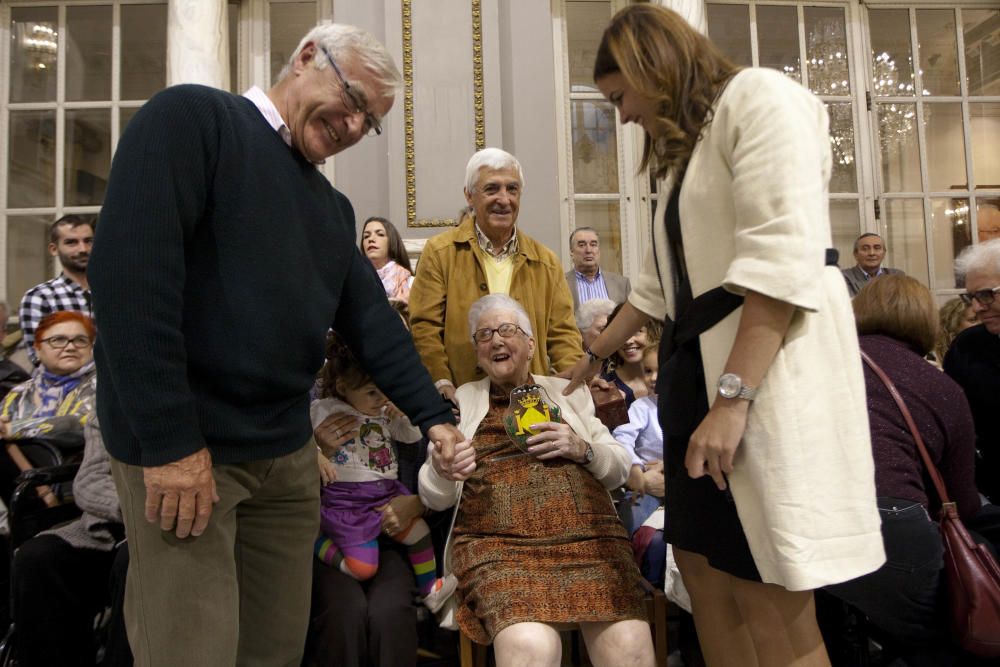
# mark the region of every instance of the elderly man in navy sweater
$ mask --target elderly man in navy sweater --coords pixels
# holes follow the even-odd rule
[[[118,143],[89,272],[95,310],[102,327],[97,349],[99,415],[124,515],[131,556],[125,611],[129,637],[138,665],[298,665],[301,658],[309,608],[312,543],[318,530],[319,478],[308,410],[308,391],[323,361],[324,337],[331,326],[347,340],[379,386],[452,460],[466,459],[469,446],[455,428],[450,408],[440,397],[370,265],[355,246],[355,218],[349,201],[330,185],[314,165],[375,133],[392,105],[401,78],[389,54],[371,35],[354,27],[326,23],[306,34],[278,81],[267,93],[255,87],[241,96],[195,85],[172,86],[155,96],[134,117]]]

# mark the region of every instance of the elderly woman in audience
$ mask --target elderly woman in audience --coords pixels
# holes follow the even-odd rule
[[[475,301],[469,312],[470,332],[478,363],[488,377],[459,387],[456,396],[462,415],[459,428],[471,442],[461,443],[448,459],[435,448],[419,473],[419,492],[426,506],[441,510],[456,504],[455,521],[446,556],[446,566],[458,579],[458,607],[456,618],[461,630],[478,643],[494,643],[498,665],[560,665],[561,647],[556,625],[579,624],[594,665],[653,665],[654,657],[649,628],[644,619],[640,575],[606,489],[620,487],[629,472],[630,457],[595,417],[593,404],[585,386],[568,396],[561,396],[566,380],[529,374],[529,366],[536,349],[528,315],[520,304],[506,295],[492,294]]]
[[[937,344],[935,350],[935,359],[940,364],[943,360],[951,344],[959,333],[979,323],[973,306],[964,302],[960,297],[956,297],[946,302],[939,310],[939,317],[940,327]]]
[[[944,359],[944,371],[962,387],[969,402],[975,424],[977,449],[981,458],[977,462],[976,478],[979,490],[995,503],[1000,503],[1000,421],[997,417],[1000,412],[1000,238],[967,247],[955,261],[955,273],[965,280],[966,292],[960,296],[965,303],[972,307],[982,325],[969,328],[957,336]]]
[[[14,388],[6,395],[0,408],[0,437],[7,442],[6,457],[0,457],[0,493],[8,499],[13,490],[13,481],[19,472],[32,467],[15,443],[20,440],[43,438],[65,450],[83,450],[83,427],[92,410],[96,389],[96,375],[93,360],[93,346],[96,335],[95,326],[89,317],[77,311],[59,311],[43,317],[37,328],[34,343],[41,364],[28,381]],[[41,487],[40,492],[49,505],[54,500],[49,489]]]
[[[410,268],[410,260],[401,237],[393,224],[384,218],[372,216],[366,220],[362,229],[360,248],[375,268],[386,292],[387,297],[392,301],[408,303],[410,287],[413,278]]]
[[[98,657],[94,627],[94,617],[110,603],[112,610],[102,665],[131,665],[131,657],[121,612],[124,598],[124,574],[127,568],[128,557],[119,502],[111,474],[110,460],[94,412],[84,429],[86,444],[82,463],[73,483],[74,501],[84,513],[80,518],[64,526],[38,535],[26,541],[15,552],[12,570],[13,618],[17,628],[16,663],[25,667],[62,665],[94,666]]]
[[[576,322],[582,336],[584,349],[589,349],[590,344],[597,338],[607,325],[609,317],[616,306],[615,302],[609,299],[597,298],[585,302],[579,306],[575,316]]]
[[[934,488],[928,488],[926,470],[903,416],[884,384],[866,364],[864,373],[875,467],[875,480],[887,561],[880,569],[848,582],[828,587],[828,591],[861,609],[877,627],[920,660],[935,654],[933,645],[944,643],[941,602],[942,539],[933,518],[940,503]],[[974,480],[973,421],[962,390],[954,381],[922,358],[934,349],[938,327],[938,313],[931,292],[911,276],[888,275],[867,284],[853,300],[861,348],[881,367],[898,388],[962,518],[968,521],[980,512],[980,503]],[[925,664],[945,664],[942,654]]]

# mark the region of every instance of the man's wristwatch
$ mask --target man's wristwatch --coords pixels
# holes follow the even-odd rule
[[[749,401],[753,401],[759,389],[750,387],[744,384],[741,377],[733,373],[727,373],[720,376],[718,383],[718,392],[720,396],[729,399],[743,399]]]
[[[595,353],[588,347],[585,349],[585,353],[589,359],[591,363],[597,362],[601,362],[605,361],[605,358],[599,356]]]

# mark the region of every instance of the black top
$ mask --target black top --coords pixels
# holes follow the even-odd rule
[[[971,409],[976,429],[976,445],[981,458],[977,464],[976,476],[979,489],[995,503],[1000,502],[1000,337],[989,332],[984,325],[977,325],[966,330],[957,336],[945,357],[943,370],[963,388]]]
[[[434,388],[397,313],[389,305],[373,267],[356,247],[353,207],[299,152],[288,147],[248,99],[202,86],[184,85],[165,89],[143,106],[124,130],[115,156],[88,272],[100,332],[95,353],[98,367],[98,410],[107,447],[114,458],[136,465],[161,465],[208,446],[217,464],[282,456],[303,446],[311,435],[308,392],[323,361],[325,334],[331,326],[348,342],[380,388],[421,428],[453,421],[450,409]]]
[[[980,503],[974,480],[974,429],[969,408],[961,389],[955,382],[902,342],[883,335],[866,335],[859,338],[860,346],[887,374],[902,395],[931,457],[941,474],[947,490],[964,520],[978,513]],[[908,499],[929,507],[928,492],[932,499],[931,510],[939,506],[937,495],[927,475],[917,447],[897,405],[882,382],[868,366],[863,365],[875,468],[876,491],[878,496]]]

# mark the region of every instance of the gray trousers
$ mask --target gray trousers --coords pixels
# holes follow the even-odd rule
[[[125,623],[137,667],[298,666],[301,660],[309,616],[312,548],[319,525],[319,479],[315,444],[311,440],[302,449],[280,458],[212,466],[219,498],[206,531],[200,536],[181,539],[144,520],[145,489],[142,468],[112,460],[112,470],[120,500],[129,544],[130,562],[126,586]]]

